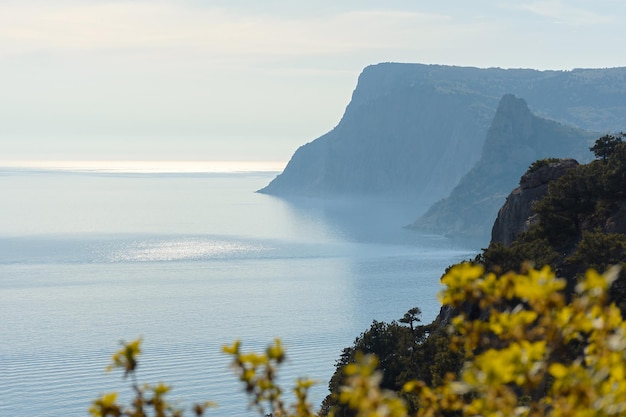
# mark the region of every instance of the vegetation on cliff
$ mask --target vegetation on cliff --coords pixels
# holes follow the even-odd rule
[[[612,265],[623,265],[626,261],[626,143],[622,141],[624,134],[602,136],[591,148],[597,159],[586,165],[567,162],[557,178],[549,182],[543,197],[529,207],[529,216],[518,221],[531,223],[527,231],[518,234],[512,243],[493,242],[472,263],[498,274],[508,271],[528,272],[529,265],[548,265],[562,277],[559,294],[572,302],[578,298],[577,283],[584,276],[586,269],[605,270]],[[453,305],[444,305],[438,318],[431,324],[419,327],[419,332],[410,343],[402,341],[409,331],[396,323],[387,324],[375,322],[370,329],[357,338],[352,348],[346,349],[337,364],[337,370],[330,385],[331,393],[324,405],[333,404],[340,415],[352,416],[351,411],[338,403],[338,379],[345,378],[343,370],[360,351],[371,353],[398,361],[404,361],[408,364],[398,373],[395,366],[379,365],[385,376],[381,386],[396,391],[412,378],[419,378],[428,387],[442,387],[448,372],[458,375],[464,367],[465,359],[455,347],[455,336],[447,331],[449,323],[464,323],[468,320],[487,320],[494,315],[494,308],[504,311],[511,311],[520,305],[518,298],[504,303],[501,299],[495,305],[485,305],[484,295],[477,297],[473,288],[467,287],[464,291],[465,302]],[[622,314],[626,314],[626,279],[624,271],[611,277],[611,285],[607,287],[607,302],[617,306]],[[550,158],[533,162],[525,175],[527,182],[532,174],[541,175],[540,170],[561,170],[557,159]],[[573,342],[559,351],[559,355],[569,359],[580,357],[582,344]],[[395,340],[397,345],[364,343],[370,340]],[[492,334],[487,338],[492,347],[497,345]],[[549,415],[541,413],[523,415]],[[476,351],[475,346],[466,352]],[[538,324],[535,318],[531,325]],[[480,339],[486,336],[472,336]]]
[[[626,262],[626,142],[621,141],[625,134],[602,136],[591,149],[598,158],[589,164],[573,166],[557,179],[549,183],[546,194],[530,208],[534,213],[527,221],[531,226],[524,232],[520,233],[510,245],[494,242],[475,260],[492,270],[518,270],[524,261],[530,261],[537,265],[549,265],[561,275],[572,280],[589,266],[604,271],[608,266]],[[626,309],[626,274],[622,273],[611,289],[612,298]],[[529,171],[538,167],[539,162],[532,165]]]

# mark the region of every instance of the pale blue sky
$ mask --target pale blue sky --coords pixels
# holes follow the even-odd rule
[[[244,160],[288,160],[297,147],[330,130],[339,121],[364,66],[385,61],[413,62],[488,67],[555,69],[626,66],[625,2],[621,0],[473,1],[318,1],[314,2],[223,0],[122,0],[0,0],[0,160],[37,159]]]

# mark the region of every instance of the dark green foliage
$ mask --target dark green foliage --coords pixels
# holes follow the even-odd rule
[[[535,161],[531,164],[528,169],[526,173],[527,174],[533,173],[534,172],[543,167],[548,166],[552,163],[554,163],[560,161],[560,159],[558,158],[546,158]]]
[[[616,135],[606,135],[596,140],[595,144],[590,149],[596,157],[606,161],[613,152],[618,144],[622,143],[622,139],[626,136],[624,133],[620,133]]]
[[[617,233],[605,233],[598,229],[591,231],[584,231],[582,234],[582,239],[571,256],[566,261],[578,264],[584,264],[599,271],[605,270],[610,266],[623,262],[626,254],[626,235]]]
[[[423,345],[424,365],[428,365],[428,372],[423,372],[424,377],[423,381],[432,386],[437,386],[442,385],[445,375],[449,373],[458,374],[461,370],[464,360],[464,356],[462,352],[453,350],[450,347],[451,343],[450,336],[447,332],[433,332]]]
[[[494,270],[518,270],[524,262],[531,261],[535,266],[549,265],[570,281],[569,290],[573,289],[576,277],[589,267],[602,271],[612,265],[626,262],[626,236],[621,233],[611,233],[608,225],[616,222],[610,218],[622,210],[626,196],[626,142],[622,142],[623,134],[616,136],[604,136],[596,141],[596,145],[590,149],[603,159],[570,169],[562,176],[549,184],[546,195],[533,206],[537,222],[526,232],[520,234],[510,246],[493,243],[475,260]],[[626,313],[626,271],[614,285],[611,292],[612,299],[622,303]],[[542,166],[547,162],[538,161],[528,170]]]
[[[588,230],[600,226],[613,209],[616,201],[623,199],[626,195],[626,143],[620,141],[611,148],[606,160],[593,162],[569,170],[561,177],[549,184],[547,195],[535,205],[534,210],[539,216],[544,233],[544,237],[556,248],[566,248],[572,242],[580,238],[584,230]]]
[[[595,210],[597,202],[602,193],[602,189],[598,186],[599,164],[595,163],[587,165],[582,165],[567,171],[563,176],[549,184],[548,192],[544,198],[535,205],[534,210],[539,216],[546,237],[554,246],[561,246],[563,242],[570,241],[582,232],[584,221],[592,215]]]
[[[626,195],[626,143],[620,142],[614,149],[606,162],[602,178],[602,188],[604,192],[604,198],[610,200],[623,199]]]
[[[410,324],[411,328],[394,321],[389,323],[374,321],[369,329],[356,338],[352,346],[344,349],[340,357],[335,364],[336,370],[329,383],[330,395],[325,398],[322,404],[320,414],[327,415],[332,408],[336,416],[352,416],[351,411],[344,407],[339,405],[336,398],[344,378],[343,371],[346,365],[355,362],[357,352],[377,354],[379,361],[379,369],[383,371],[382,388],[398,391],[402,388],[403,384],[413,379],[423,379],[423,373],[429,372],[430,361],[425,361],[423,352],[420,348],[424,342],[430,330],[430,326],[417,326],[413,324],[420,321],[421,310],[416,307],[411,309],[400,319],[402,323]]]
[[[520,234],[516,240],[509,246],[499,243],[493,243],[479,255],[476,257],[475,261],[484,265],[487,269],[499,272],[514,271],[520,271],[523,267],[524,263],[529,261],[537,266],[546,265],[556,268],[557,261],[559,256],[551,244],[544,236],[540,226],[536,225],[526,232]]]
[[[422,313],[419,307],[414,307],[409,310],[399,321],[400,323],[409,324],[411,331],[415,331],[413,323],[421,322],[421,313]]]
[[[619,305],[622,311],[626,311],[626,269],[624,269],[626,258],[626,235],[619,233],[605,233],[598,229],[591,231],[584,231],[582,235],[582,239],[577,246],[575,251],[565,260],[569,264],[577,266],[575,270],[578,274],[582,274],[585,265],[598,271],[603,271],[614,265],[622,265],[622,270],[617,281],[614,282],[609,292],[610,298]]]

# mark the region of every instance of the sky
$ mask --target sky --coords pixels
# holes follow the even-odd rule
[[[364,67],[384,61],[504,68],[562,69],[626,66],[625,2],[621,0],[473,0],[424,1],[416,0],[361,1],[202,0],[0,0],[0,160],[200,160],[287,161],[297,148],[331,130],[339,122]]]

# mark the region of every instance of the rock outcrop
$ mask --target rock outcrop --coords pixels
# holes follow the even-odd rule
[[[626,115],[626,68],[561,71],[543,71],[493,68],[485,69],[430,65],[385,63],[367,67],[361,75],[351,101],[338,125],[328,133],[298,149],[281,175],[260,191],[277,195],[335,196],[340,195],[379,195],[395,198],[415,198],[427,206],[448,195],[452,189],[480,158],[486,134],[501,97],[508,92],[524,97],[537,115],[589,130],[619,130]]]
[[[579,164],[571,160],[544,160],[533,163],[520,182],[520,187],[512,192],[500,212],[493,228],[492,241],[479,258],[487,269],[517,270],[525,262],[529,261],[537,265],[549,265],[562,277],[567,279],[569,291],[576,285],[576,276],[591,268],[601,271],[616,263],[626,265],[626,182],[626,142],[620,141],[605,158],[596,159],[587,164]],[[626,312],[626,273],[622,272],[619,285],[613,285],[610,292],[621,301]]]
[[[620,233],[626,235],[626,201],[622,201],[607,218],[604,224],[603,230],[607,233]]]
[[[526,171],[531,163],[539,159],[552,157],[585,160],[591,159],[590,146],[597,135],[533,115],[524,100],[511,95],[506,95],[501,99],[497,112],[486,136],[481,158],[476,164],[460,181],[448,197],[435,203],[427,212],[415,221],[410,227],[433,233],[443,234],[485,245],[489,242],[489,235],[496,216],[510,190],[516,186],[520,175]]]
[[[579,165],[575,159],[562,159],[550,162],[545,165],[524,174],[521,178],[519,187],[515,188],[506,199],[505,203],[499,210],[491,232],[491,243],[501,243],[509,246],[515,240],[519,233],[526,231],[531,224],[536,220],[532,207],[533,203],[540,200],[546,194],[549,182],[563,176],[566,171]]]

